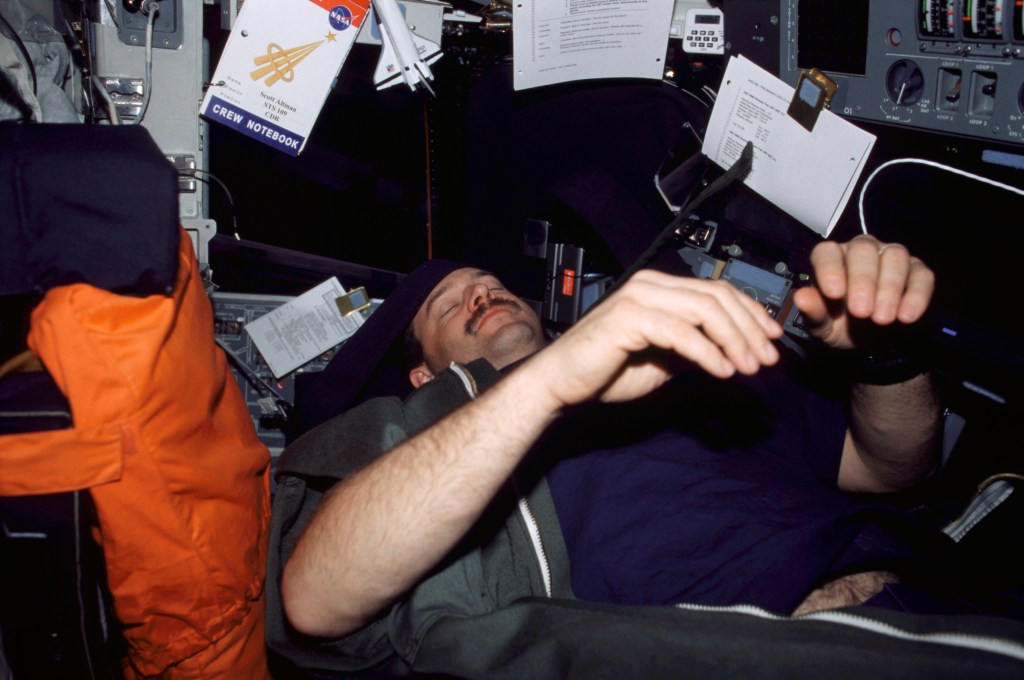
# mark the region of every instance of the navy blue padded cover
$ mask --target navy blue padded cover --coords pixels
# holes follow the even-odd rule
[[[169,292],[176,276],[179,226],[176,172],[145,129],[137,126],[104,126],[77,124],[28,124],[5,122],[0,127],[0,295],[46,291],[55,286],[83,282],[117,293],[148,294]]]

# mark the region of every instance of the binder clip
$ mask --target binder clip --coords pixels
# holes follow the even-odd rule
[[[335,299],[335,303],[341,315],[346,317],[370,307],[372,303],[371,299],[367,294],[364,287],[358,287]]]
[[[792,118],[809,131],[813,131],[815,124],[822,109],[828,108],[833,96],[838,89],[837,83],[816,68],[802,70],[787,112]]]

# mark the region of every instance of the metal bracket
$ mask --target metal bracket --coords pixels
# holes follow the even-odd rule
[[[183,42],[182,0],[145,0],[145,4],[156,3],[159,9],[153,23],[153,48],[168,49],[178,49]],[[119,40],[128,45],[143,47],[146,41],[146,30],[149,19],[148,13],[136,8],[129,9],[124,2],[115,2],[117,27]]]

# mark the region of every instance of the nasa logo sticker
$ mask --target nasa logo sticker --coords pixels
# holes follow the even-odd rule
[[[349,6],[342,4],[336,6],[330,10],[329,17],[330,24],[335,30],[342,31],[347,29],[355,23],[358,25],[357,21],[354,17],[353,13]]]

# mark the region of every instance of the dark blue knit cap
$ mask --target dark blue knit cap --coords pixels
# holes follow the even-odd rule
[[[434,287],[451,272],[471,265],[449,260],[436,259],[424,262],[406,276],[352,337],[345,342],[323,372],[298,374],[295,387],[295,408],[289,420],[288,436],[290,440],[371,397],[390,395],[404,397],[412,390],[404,357],[403,341],[405,330]]]

